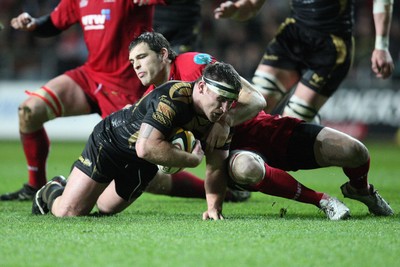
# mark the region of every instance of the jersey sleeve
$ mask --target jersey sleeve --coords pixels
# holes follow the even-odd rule
[[[158,97],[151,97],[147,107],[146,115],[144,117],[143,122],[151,125],[164,134],[164,136],[170,136],[172,130],[183,125],[193,117],[193,111],[191,103],[191,98],[192,88],[190,83],[177,82],[170,82],[172,83],[167,83],[153,91],[153,94]]]
[[[51,15],[51,19],[55,27],[61,30],[64,30],[68,28],[72,25],[79,22],[80,21],[80,17],[79,12],[80,8],[77,4],[78,1],[70,0],[61,0],[61,1],[52,12]]]
[[[216,59],[212,56],[205,53],[189,52],[178,55],[175,61],[175,69],[174,67],[175,73],[171,73],[170,79],[180,80],[187,81],[194,81],[201,77],[204,69],[208,64],[212,64],[216,62]]]

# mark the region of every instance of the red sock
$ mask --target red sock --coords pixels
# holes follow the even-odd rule
[[[46,132],[43,128],[35,132],[26,134],[24,133],[20,133],[20,137],[23,147],[28,166],[29,180],[29,185],[35,188],[39,188],[43,186],[46,182],[46,162],[49,150],[50,143]]]
[[[317,192],[306,187],[296,180],[289,174],[282,170],[271,167],[265,164],[266,169],[266,173],[262,181],[256,185],[258,191],[266,194],[295,200],[300,202],[312,204],[319,206],[319,202],[323,195],[323,193]]]
[[[344,167],[343,170],[345,174],[350,180],[350,185],[356,189],[360,189],[368,187],[368,174],[370,166],[370,159],[368,159],[368,161],[364,164],[356,168],[350,168]]]
[[[170,196],[184,197],[189,198],[205,198],[204,180],[201,179],[186,171],[182,171],[172,175],[172,188],[170,194]]]

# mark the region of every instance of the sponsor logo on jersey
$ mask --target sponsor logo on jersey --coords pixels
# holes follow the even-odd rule
[[[212,62],[212,59],[210,55],[209,54],[201,53],[196,55],[195,55],[193,60],[196,64],[203,65],[208,64]]]
[[[264,60],[277,61],[278,59],[278,57],[274,55],[272,55],[264,54],[263,58]]]
[[[110,9],[102,9],[100,14],[92,14],[83,16],[81,20],[84,30],[104,30],[106,21],[110,20],[111,16],[111,12]]]
[[[81,0],[79,4],[80,8],[84,7],[88,5],[88,0]]]
[[[83,157],[84,156],[79,156],[78,160],[84,165],[88,167],[91,167],[92,165],[92,164],[91,160]]]

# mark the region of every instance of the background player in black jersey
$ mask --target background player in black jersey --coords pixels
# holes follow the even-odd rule
[[[161,33],[170,43],[173,50],[178,54],[190,51],[198,51],[200,44],[200,37],[201,33],[200,29],[201,23],[201,4],[202,0],[167,0],[165,5],[156,5],[153,20],[153,27],[155,31]]]
[[[204,153],[199,141],[196,144],[192,153],[185,152],[174,147],[168,140],[178,127],[192,131],[197,139],[205,142],[210,127],[226,113],[237,99],[242,86],[240,77],[230,64],[216,63],[207,66],[203,72],[203,76],[195,82],[172,81],[161,86],[144,97],[134,105],[111,114],[100,122],[94,129],[80,157],[75,163],[66,185],[63,177],[55,177],[37,192],[33,201],[32,214],[45,214],[49,212],[58,217],[88,215],[96,204],[101,214],[114,214],[122,211],[141,195],[158,170],[157,165],[180,167],[196,167],[201,163]],[[222,146],[206,153],[206,178],[205,182],[206,196],[209,202],[208,211],[210,218],[221,219],[222,202],[227,182],[219,177],[227,175],[223,163],[228,156],[229,140]]]
[[[280,113],[284,115],[296,117],[307,121],[318,120],[318,112],[328,99],[337,89],[348,73],[352,63],[354,40],[352,36],[354,0],[345,1],[333,0],[317,0],[313,1],[301,0],[291,0],[291,15],[281,25],[275,37],[268,45],[252,80],[254,84],[265,97],[267,101],[266,113]],[[371,59],[373,71],[378,78],[387,78],[392,74],[394,67],[392,58],[388,50],[393,0],[373,0],[373,13],[376,35],[375,49],[373,50]],[[236,2],[227,1],[221,4],[215,11],[215,18],[230,18],[242,21],[255,16],[266,0],[240,0]],[[294,91],[292,95],[289,94],[294,86]]]

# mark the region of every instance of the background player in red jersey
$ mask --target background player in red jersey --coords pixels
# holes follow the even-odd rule
[[[321,108],[337,89],[345,78],[351,66],[354,46],[354,40],[352,36],[353,23],[354,1],[324,0],[309,1],[303,0],[291,0],[291,15],[281,25],[275,37],[268,45],[252,80],[254,84],[265,97],[267,102],[266,113],[280,113],[286,116],[292,116],[308,121],[319,120],[318,112]],[[375,25],[376,37],[375,48],[371,55],[372,70],[378,78],[388,78],[394,70],[393,60],[388,50],[393,0],[373,0],[373,16]],[[228,0],[215,9],[215,18],[230,18],[242,21],[252,18],[264,4],[265,0],[241,0],[234,2]],[[292,96],[288,93],[295,87]]]
[[[11,25],[14,29],[32,32],[36,36],[43,37],[54,36],[69,28],[71,25],[79,23],[82,28],[84,38],[89,54],[85,64],[56,77],[48,82],[41,88],[34,92],[28,92],[29,96],[19,107],[19,124],[20,136],[28,166],[29,180],[22,189],[15,192],[1,195],[0,200],[27,200],[32,198],[37,189],[46,184],[46,162],[49,151],[50,141],[43,126],[45,122],[60,117],[83,115],[93,113],[98,113],[103,117],[121,108],[138,100],[146,89],[132,72],[127,57],[127,48],[131,40],[142,32],[152,30],[153,4],[164,3],[160,0],[140,1],[136,0],[116,1],[99,1],[61,0],[57,7],[49,14],[36,19],[24,12],[11,20]]]
[[[368,183],[367,176],[369,168],[369,156],[368,151],[363,144],[349,136],[329,128],[306,123],[294,118],[282,118],[261,113],[254,118],[238,125],[243,118],[238,117],[228,125],[222,121],[216,132],[229,132],[229,128],[236,125],[231,145],[232,149],[247,149],[259,153],[266,158],[269,165],[265,164],[264,175],[260,176],[250,173],[254,157],[242,157],[243,162],[249,163],[245,169],[237,165],[233,166],[236,172],[241,169],[242,176],[250,178],[249,186],[236,187],[268,194],[297,200],[301,202],[313,204],[323,209],[329,219],[334,220],[344,219],[349,216],[349,209],[336,199],[326,194],[309,189],[297,181],[284,170],[312,169],[329,166],[337,166],[342,167],[350,182],[343,185],[347,197],[355,198],[354,195],[360,199],[358,194],[362,194],[362,199],[373,212],[378,215],[389,215],[393,212],[387,204]],[[135,72],[144,85],[158,85],[168,80],[185,79],[192,80],[199,76],[206,65],[215,62],[214,58],[206,54],[192,52],[175,55],[166,39],[160,34],[154,32],[142,34],[131,43],[129,57]],[[158,173],[157,177],[150,184],[146,191],[161,194],[170,194],[171,186],[171,180],[168,175]],[[242,99],[250,108],[252,103],[258,103],[259,94],[252,95],[250,90]],[[216,143],[217,148],[225,143],[226,138],[221,138],[222,141],[208,141]],[[253,110],[260,110],[263,106],[259,103]],[[232,108],[228,114],[233,115],[236,108]],[[183,178],[189,173],[183,172],[179,175]],[[255,172],[261,173],[258,169],[259,165],[255,165]],[[255,179],[264,180],[256,185]],[[351,195],[347,194],[349,190],[353,190]],[[149,92],[155,88],[150,86]],[[207,213],[204,218],[209,218]],[[264,170],[264,162],[261,165]]]

